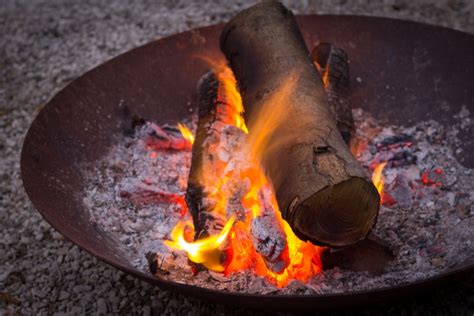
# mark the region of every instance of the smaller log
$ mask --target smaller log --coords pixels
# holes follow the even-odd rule
[[[212,72],[208,72],[201,80],[198,85],[198,104],[199,108],[198,119],[198,124],[194,144],[192,148],[192,158],[186,194],[186,201],[194,222],[195,230],[195,239],[199,239],[211,235],[215,235],[225,226],[226,214],[215,212],[216,202],[207,198],[208,192],[206,190],[207,185],[206,180],[217,181],[221,178],[220,168],[216,148],[219,144],[221,134],[225,125],[223,120],[222,113],[217,112],[217,96],[219,83]]]
[[[239,219],[244,220],[250,211],[242,205],[243,198],[250,189],[250,181],[242,180],[240,174],[246,170],[257,167],[252,165],[244,151],[245,140],[246,136],[243,131],[230,124],[233,120],[226,111],[228,107],[226,97],[219,88],[219,84],[214,75],[209,73],[204,76],[199,85],[199,117],[195,140],[193,147],[193,154],[186,196],[186,202],[193,218],[195,229],[195,239],[200,239],[212,235],[219,234],[231,212]],[[284,253],[287,248],[285,234],[275,217],[271,202],[271,188],[264,188],[259,193],[259,203],[262,207],[262,214],[252,221],[251,236],[256,251],[262,255],[268,268],[275,272],[280,272],[288,265]],[[209,193],[218,191],[227,197],[227,205],[219,205],[219,200]],[[230,174],[226,181],[219,182]]]
[[[345,142],[348,144],[355,130],[354,120],[349,99],[350,83],[349,61],[348,56],[344,50],[329,43],[321,42],[313,50],[311,54],[312,60],[321,76],[327,97],[329,110],[334,118],[338,129]]]

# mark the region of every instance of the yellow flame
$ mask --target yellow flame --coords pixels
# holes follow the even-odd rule
[[[271,147],[276,145],[275,140],[279,143],[285,139],[285,135],[278,135],[278,140],[272,139],[272,135],[275,131],[285,120],[285,118],[288,113],[289,102],[288,99],[291,94],[294,90],[298,79],[294,74],[290,74],[280,88],[276,90],[274,94],[269,97],[262,106],[260,111],[253,116],[257,119],[248,123],[251,128],[248,140],[248,144],[251,158],[261,162],[264,153],[268,153]]]
[[[191,143],[192,144],[193,144],[195,139],[194,135],[187,126],[181,123],[178,123],[177,126],[183,137],[185,139]]]
[[[327,88],[329,85],[329,70],[327,69],[325,69],[322,76],[322,79],[324,87]]]
[[[372,179],[372,181],[380,195],[382,194],[384,185],[384,181],[383,177],[382,172],[387,163],[388,162],[383,162],[376,166],[373,172]]]
[[[184,239],[184,230],[186,226],[191,224],[181,220],[173,229],[171,233],[171,240],[164,241],[166,245],[172,248],[186,251],[189,259],[193,262],[201,264],[207,268],[214,271],[220,272],[224,271],[225,268],[222,263],[222,259],[223,251],[221,247],[234,223],[236,217],[232,216],[227,222],[219,234],[210,236],[193,242],[189,242]]]

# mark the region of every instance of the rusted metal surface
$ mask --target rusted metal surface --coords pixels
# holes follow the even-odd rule
[[[299,309],[344,307],[412,295],[420,291],[449,280],[452,276],[474,271],[474,259],[432,278],[414,283],[367,292],[324,295],[290,296],[229,294],[166,281],[141,272],[134,268],[132,261],[102,229],[92,225],[83,206],[80,193],[84,185],[80,167],[81,162],[91,162],[103,156],[115,140],[130,129],[130,116],[135,115],[151,119],[159,123],[175,123],[195,110],[195,90],[197,81],[209,67],[195,55],[219,54],[218,39],[222,26],[218,25],[180,34],[147,44],[115,58],[87,73],[69,85],[53,98],[33,122],[25,140],[21,158],[22,176],[27,193],[37,209],[56,229],[73,242],[109,264],[149,282],[193,296],[216,302],[259,308],[286,309]],[[388,19],[345,16],[301,16],[298,20],[310,49],[319,41],[329,41],[344,49],[350,57],[352,80],[351,104],[369,111],[377,118],[385,120],[389,123],[405,125],[432,118],[448,126],[453,123],[453,116],[465,105],[474,114],[474,92],[471,85],[474,74],[474,36],[443,28]],[[474,168],[474,139],[472,130],[461,136],[465,146],[458,156],[459,161],[466,166]]]

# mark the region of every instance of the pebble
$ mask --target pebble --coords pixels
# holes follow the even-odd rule
[[[442,266],[444,262],[442,258],[433,258],[431,261],[431,262],[434,267],[438,267]]]
[[[74,292],[79,294],[80,293],[84,292],[89,291],[93,288],[87,285],[78,285],[73,288],[73,290]]]
[[[143,311],[142,315],[145,316],[150,316],[151,314],[151,307],[147,305],[143,307]]]
[[[37,297],[41,298],[45,298],[47,294],[46,292],[38,288],[33,288],[32,290],[32,294]]]
[[[61,291],[58,297],[59,302],[60,301],[68,299],[70,296],[69,292],[65,291]]]
[[[448,192],[446,195],[447,200],[449,205],[452,207],[456,206],[455,205],[456,199],[456,193],[452,192]]]
[[[107,306],[105,299],[101,297],[102,298],[98,298],[97,303],[97,313],[100,315],[106,315],[108,311]]]

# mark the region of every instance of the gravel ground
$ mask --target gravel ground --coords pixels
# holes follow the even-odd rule
[[[156,288],[132,278],[97,260],[65,240],[49,226],[34,209],[26,196],[21,183],[19,159],[22,142],[29,125],[43,105],[63,87],[86,71],[119,54],[144,43],[178,32],[227,20],[253,1],[145,1],[131,1],[1,0],[0,9],[0,227],[0,314],[165,314],[247,314],[256,312],[210,304]],[[401,0],[397,1],[313,1],[305,0],[287,4],[298,13],[362,14],[400,18],[447,26],[474,34],[474,1]],[[387,314],[438,314],[472,315],[474,310],[474,275],[437,290],[429,295],[387,305],[375,306],[359,309],[360,314],[382,313]]]

